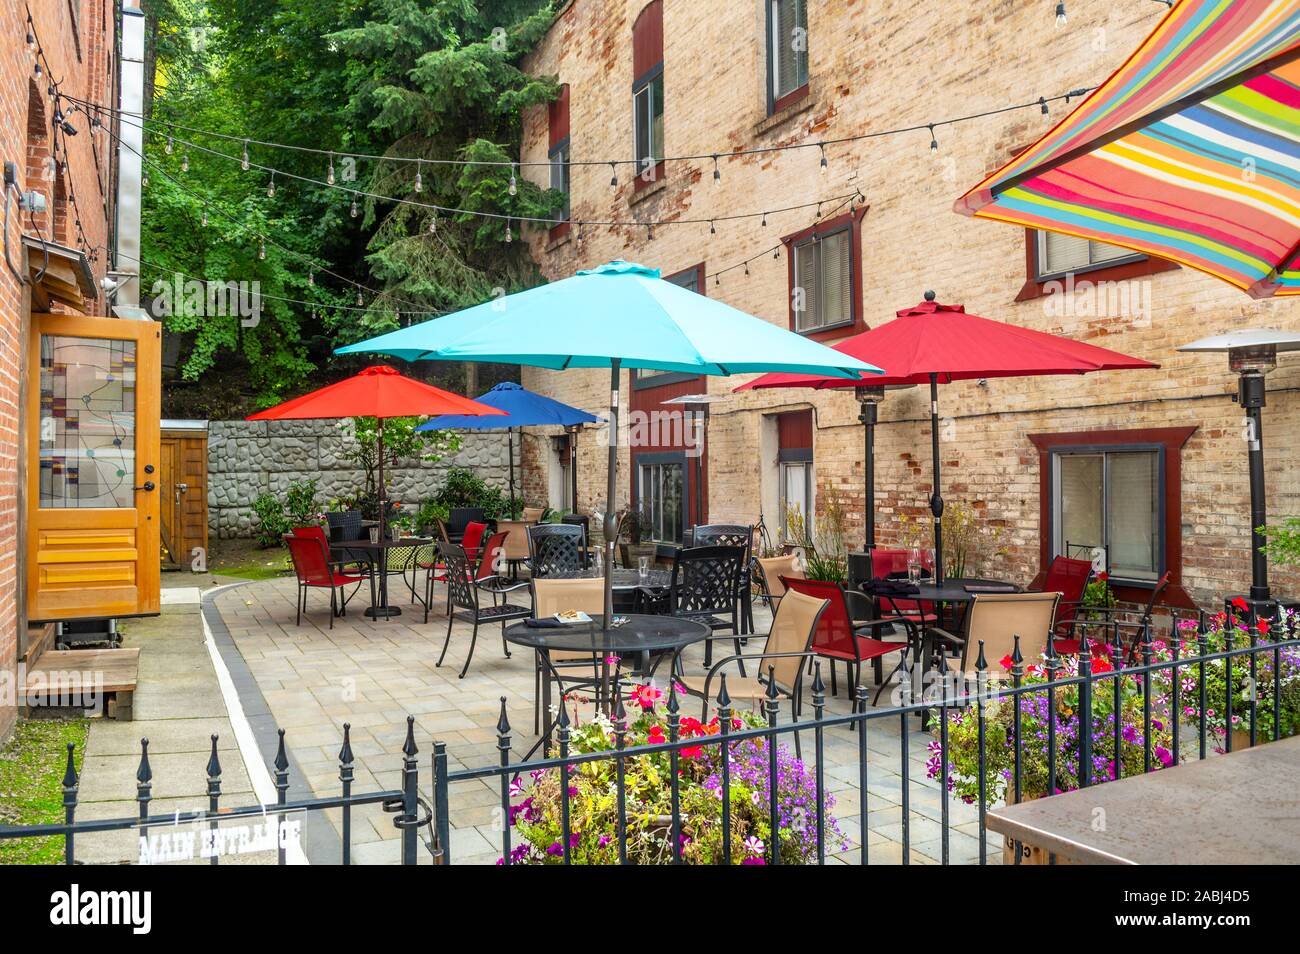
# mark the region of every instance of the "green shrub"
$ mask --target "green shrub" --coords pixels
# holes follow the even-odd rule
[[[447,509],[476,507],[484,509],[487,519],[498,519],[506,517],[510,510],[508,498],[499,489],[489,486],[481,477],[464,468],[453,468],[448,473],[444,484],[428,501]]]
[[[268,492],[259,495],[254,501],[252,506],[258,520],[255,532],[258,545],[264,548],[282,545],[282,536],[291,529],[290,522],[285,513],[284,506],[276,496]]]
[[[316,501],[318,479],[312,478],[291,483],[287,491],[284,509],[291,520],[293,526],[309,526],[319,523]]]

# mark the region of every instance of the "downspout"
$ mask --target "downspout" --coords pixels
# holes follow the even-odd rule
[[[114,296],[113,314],[118,317],[148,320],[148,315],[140,309],[140,277],[143,144],[144,46],[145,16],[134,0],[122,0],[120,11],[121,31],[121,50],[119,64],[119,145],[117,153],[117,195],[114,237],[114,261],[123,279]]]

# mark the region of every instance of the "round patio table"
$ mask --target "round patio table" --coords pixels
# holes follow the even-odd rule
[[[607,712],[610,707],[611,695],[609,691],[610,657],[647,656],[652,653],[672,652],[674,668],[677,658],[686,647],[707,638],[710,631],[704,624],[671,616],[628,614],[613,617],[623,622],[605,629],[602,615],[594,615],[590,623],[576,623],[558,627],[533,627],[521,622],[505,627],[504,636],[507,642],[534,650],[549,665],[549,652],[554,651],[592,652],[599,660],[600,668],[598,698]],[[546,716],[542,739],[549,738],[552,726],[550,688],[550,677],[542,680],[543,688],[542,709]]]
[[[347,548],[377,552],[380,577],[378,603],[364,611],[365,615],[376,619],[382,617],[389,618],[401,615],[401,609],[388,604],[387,578],[387,555],[389,550],[407,548],[418,548],[430,545],[434,542],[431,537],[408,537],[395,540],[387,539],[375,542],[365,539],[347,542]]]
[[[616,567],[613,572],[611,581],[612,589],[616,591],[627,592],[643,587],[651,589],[665,589],[669,587],[671,579],[671,571],[663,569],[650,569],[644,579],[640,575],[639,570],[630,568]],[[587,568],[573,573],[554,574],[547,578],[581,579],[603,579],[603,571]]]

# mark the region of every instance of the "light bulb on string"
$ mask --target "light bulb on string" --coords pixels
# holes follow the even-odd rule
[[[507,244],[512,243],[513,239],[513,233],[510,219],[507,218],[505,233],[505,240]]]
[[[766,227],[767,225],[766,212],[764,212],[762,217],[761,226]]]
[[[207,227],[209,222],[208,213],[205,208],[201,214],[200,223],[202,227]]]
[[[149,176],[147,172],[143,172],[141,179],[141,188],[147,188],[149,184]]]
[[[416,193],[421,193],[423,190],[422,174],[417,165],[417,171],[414,179],[413,188]]]
[[[357,202],[354,196],[351,201],[350,208],[350,216],[355,219],[359,213]]]
[[[713,220],[710,220],[710,234],[716,234],[716,229]]]
[[[34,69],[34,74],[37,79],[41,78],[43,74],[42,68],[39,59],[40,52],[38,49],[38,58],[35,64]]]
[[[826,174],[828,170],[828,162],[825,150],[825,144],[819,144],[820,152],[821,153],[819,166],[821,174]]]
[[[328,185],[334,185],[336,181],[335,169],[333,159],[333,155],[331,152],[329,159],[326,181]]]
[[[268,198],[274,198],[276,193],[275,176],[273,171],[267,188],[267,193]]]
[[[933,125],[929,125],[928,128],[930,132],[931,136],[930,151],[933,153],[938,151],[939,147],[935,134]]]
[[[508,189],[509,195],[514,196],[517,194],[517,182],[514,164],[512,163]]]
[[[266,256],[266,247],[263,239],[259,239],[258,258],[260,260],[265,260]]]
[[[720,273],[715,273],[715,287],[720,286]]]
[[[713,171],[713,181],[715,186],[720,184],[720,178],[719,157],[715,153],[712,157],[714,166]]]
[[[1044,97],[1040,97],[1039,102],[1040,107],[1042,115],[1050,115],[1049,105]]]
[[[435,212],[431,218],[429,224],[428,231],[430,235],[436,234],[437,228],[437,215]]]
[[[358,290],[356,298],[356,303],[358,307],[363,307],[364,303],[361,291]]]
[[[309,270],[308,284],[310,288],[315,286],[314,278],[314,271]]]
[[[30,51],[35,51],[36,45],[35,37],[32,31],[29,29],[26,34],[26,43]],[[30,17],[29,22],[30,24]]]
[[[181,168],[182,173],[187,173],[189,170],[189,160],[188,155],[186,152],[182,157]]]
[[[611,175],[610,187],[616,191],[618,184],[616,169],[616,164],[610,161]]]
[[[165,153],[169,155],[173,153],[174,145],[174,141],[172,136],[168,136],[166,140],[165,147]]]
[[[248,145],[247,141],[245,141],[242,148],[241,165],[241,170],[248,171],[250,167],[250,162],[249,158]]]
[[[1065,3],[1063,1],[1056,4],[1055,18],[1056,26],[1063,29],[1067,24],[1067,19]]]

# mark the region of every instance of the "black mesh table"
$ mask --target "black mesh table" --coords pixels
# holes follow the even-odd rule
[[[550,651],[591,652],[599,661],[600,684],[597,702],[608,711],[612,698],[609,687],[611,657],[623,658],[637,656],[644,660],[653,654],[672,653],[674,669],[681,650],[709,636],[709,628],[701,623],[668,616],[629,614],[614,617],[615,621],[624,621],[608,628],[603,627],[603,616],[594,616],[591,623],[575,623],[560,627],[540,628],[518,623],[505,628],[506,642],[534,650],[550,669],[549,656]],[[543,739],[548,738],[551,730],[550,677],[542,680],[542,705],[545,716]]]
[[[389,551],[399,549],[416,549],[430,545],[434,542],[432,538],[422,537],[408,537],[395,540],[387,539],[374,542],[366,539],[347,542],[347,548],[377,553],[376,565],[380,575],[378,604],[366,610],[365,615],[372,618],[389,618],[401,615],[401,608],[389,605],[387,587]]]
[[[650,569],[643,579],[638,569],[616,567],[613,571],[611,583],[615,592],[629,592],[643,587],[655,590],[667,589],[671,581],[671,571],[663,569]],[[545,578],[584,579],[604,579],[603,571],[592,568],[588,568],[577,572],[549,575]]]

